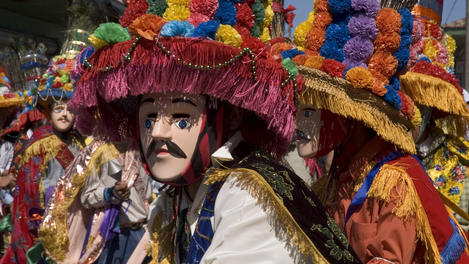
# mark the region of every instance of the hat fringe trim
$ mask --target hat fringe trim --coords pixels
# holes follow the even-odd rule
[[[89,60],[94,68],[85,73],[79,83],[71,104],[80,107],[93,107],[98,105],[98,96],[108,102],[127,97],[153,93],[165,93],[175,91],[192,94],[205,94],[254,112],[266,121],[268,129],[277,134],[277,139],[270,144],[270,150],[281,153],[285,152],[293,134],[294,127],[293,106],[284,97],[290,97],[293,101],[293,82],[289,82],[280,90],[282,81],[287,79],[287,73],[281,65],[272,60],[257,58],[254,61],[257,79],[253,77],[253,62],[249,56],[241,56],[228,65],[221,68],[207,69],[202,70],[184,65],[175,58],[163,52],[156,41],[140,40],[136,46],[130,62],[124,65],[118,63],[128,50],[131,42],[116,43],[112,48],[104,48]],[[194,65],[216,65],[237,56],[243,50],[212,41],[180,38],[169,40],[159,39],[172,53]],[[106,72],[97,72],[99,68],[106,67],[106,64],[117,68]],[[98,124],[87,124],[88,128]],[[77,120],[79,129],[81,120]],[[86,122],[100,122],[103,120]]]
[[[224,180],[229,176],[235,178],[240,188],[247,191],[250,195],[258,200],[260,205],[273,220],[272,223],[277,235],[283,238],[286,242],[288,247],[293,253],[296,259],[303,259],[312,258],[313,263],[329,263],[312,242],[297,223],[278,197],[272,188],[259,173],[254,170],[243,168],[235,169],[218,169],[207,175],[205,184],[209,185]],[[298,256],[295,252],[295,247],[302,256]]]
[[[305,78],[305,89],[299,98],[302,103],[308,105],[312,105],[316,108],[321,109],[325,109],[342,116],[360,121],[372,129],[382,138],[398,146],[402,150],[411,153],[416,153],[415,145],[413,140],[407,131],[412,125],[406,126],[404,117],[399,117],[399,111],[388,105],[383,101],[381,105],[375,104],[371,105],[370,98],[363,97],[362,99],[352,98],[345,90],[347,85],[345,81],[342,83],[334,82],[333,77],[327,76],[323,80],[320,72],[316,70],[300,67],[301,71]],[[359,92],[359,88],[351,87],[347,89],[357,89],[352,91]],[[362,91],[369,96],[367,91]],[[400,119],[402,121],[393,121]],[[392,110],[385,110],[390,108]]]
[[[469,111],[461,94],[454,85],[435,77],[419,73],[412,72],[408,72],[404,75],[400,76],[403,91],[416,102],[422,105],[433,107],[450,114],[457,115],[469,120]]]

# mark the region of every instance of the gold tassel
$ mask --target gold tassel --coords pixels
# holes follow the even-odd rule
[[[103,164],[118,157],[120,152],[111,144],[102,144],[95,152],[91,154],[91,158],[89,164],[81,174],[77,173],[70,178],[72,185],[63,187],[67,190],[64,190],[65,194],[62,201],[56,204],[53,210],[49,212],[50,220],[45,220],[40,227],[38,232],[40,240],[50,256],[55,260],[60,261],[65,260],[69,245],[69,241],[67,224],[68,212],[69,208],[75,200],[85,182],[88,175],[92,173],[96,173],[99,174],[102,163]]]
[[[287,243],[287,247],[291,250],[296,247],[300,254],[306,258],[312,258],[312,263],[328,263],[328,262],[301,228],[279,198],[273,189],[257,171],[243,168],[236,169],[216,170],[207,175],[205,184],[209,184],[223,180],[230,176],[235,178],[240,188],[249,192],[260,204],[265,211],[271,218],[276,220],[274,226],[277,235],[285,236]]]
[[[382,100],[382,99],[368,91],[362,89],[354,88],[344,79],[335,78],[318,70],[300,66],[299,69],[305,80],[305,89],[299,97],[301,103],[307,105],[311,105],[317,109],[325,109],[342,116],[360,121],[375,131],[384,139],[396,145],[401,149],[409,153],[416,153],[414,141],[408,132],[413,126],[411,122],[399,111]]]
[[[426,248],[425,257],[426,263],[442,264],[438,248],[438,247],[432,233],[429,221],[415,187],[411,178],[407,173],[405,168],[396,163],[391,165],[387,164],[383,165],[376,176],[368,192],[368,198],[376,198],[390,203],[393,189],[397,191],[397,197],[396,206],[393,210],[393,213],[404,221],[410,217],[415,217],[416,230],[418,239],[423,242]]]
[[[462,96],[457,89],[451,84],[441,79],[431,76],[419,73],[412,72],[408,72],[404,75],[400,76],[400,80],[402,89],[413,100],[419,104],[437,108],[445,112],[463,117],[469,120],[469,112]]]
[[[435,122],[436,127],[440,128],[446,136],[447,135],[451,135],[457,137],[461,137],[465,136],[467,128],[469,124],[468,119],[464,118],[460,116],[453,115],[449,115],[444,117],[436,119]]]
[[[173,263],[172,258],[173,250],[171,246],[170,248],[171,243],[162,242],[162,237],[170,235],[172,226],[170,223],[167,227],[163,227],[163,212],[158,212],[155,217],[151,229],[151,252],[152,260],[149,264],[168,264]],[[162,261],[159,261],[160,257],[163,257]],[[162,244],[166,244],[166,246],[162,246]]]

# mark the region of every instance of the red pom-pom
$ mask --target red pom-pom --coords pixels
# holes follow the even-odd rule
[[[146,0],[133,0],[135,1],[130,1],[128,2],[128,6],[125,11],[123,15],[119,20],[120,24],[125,28],[126,28],[138,17],[146,13],[148,6]]]
[[[440,28],[437,24],[433,24],[433,22],[430,26],[430,33],[432,37],[438,40],[441,40],[443,36],[442,32]]]
[[[248,37],[246,36],[251,36],[249,29],[246,28],[246,27],[239,25],[235,25],[235,27],[234,27],[236,30],[243,38],[243,40],[245,36]]]
[[[453,75],[449,73],[444,69],[438,65],[434,65],[427,61],[421,60],[420,61],[416,63],[412,69],[413,72],[415,72],[429,75],[443,80],[450,83],[457,88],[460,93],[462,94],[462,87],[461,87],[458,79]]]
[[[250,7],[247,3],[237,3],[236,6],[237,12],[236,17],[237,25],[239,25],[248,28],[250,31],[254,25],[254,15]]]
[[[200,14],[205,16],[209,18],[208,19],[207,21],[213,19],[214,16],[218,8],[218,1],[216,0],[193,0],[190,2],[190,6],[191,16],[193,15],[191,14]]]
[[[191,13],[190,17],[188,18],[188,22],[195,26],[196,28],[200,23],[209,21],[210,19],[211,18],[207,16],[202,14],[196,13]]]
[[[345,65],[335,60],[331,59],[325,59],[323,62],[321,69],[323,71],[334,77],[343,78],[343,73],[346,69]]]
[[[248,48],[252,50],[256,55],[260,55],[264,57],[266,57],[268,56],[267,52],[269,52],[269,49],[267,49],[265,44],[259,39],[250,35],[242,35],[243,42],[241,47],[244,48]]]
[[[269,41],[270,45],[273,45],[278,43],[282,43],[286,42],[286,38],[284,37],[278,37],[274,38]]]
[[[410,120],[412,120],[414,113],[414,105],[410,98],[406,95],[400,91],[398,91],[398,95],[400,96],[402,104],[401,112]]]

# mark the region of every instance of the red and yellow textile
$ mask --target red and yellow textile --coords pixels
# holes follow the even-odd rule
[[[42,175],[45,175],[48,163],[53,158],[57,159],[64,168],[73,160],[74,156],[70,151],[65,143],[60,140],[54,133],[52,127],[48,126],[42,126],[35,131],[24,151],[19,166],[19,170],[17,180],[18,184],[14,196],[14,200],[12,204],[12,234],[11,243],[6,253],[1,260],[1,263],[27,263],[26,252],[29,248],[35,244],[37,236],[37,229],[42,217],[38,212],[43,208],[41,184]]]

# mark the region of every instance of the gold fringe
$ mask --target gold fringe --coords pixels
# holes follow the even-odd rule
[[[172,231],[163,229],[167,229],[162,227],[163,223],[163,213],[159,211],[156,215],[151,228],[151,241],[152,239],[151,248],[151,252],[152,260],[149,264],[168,264],[172,263],[172,253],[173,255],[172,249],[162,248],[160,253],[160,244],[166,244],[161,242],[161,237],[165,234],[170,234]],[[160,255],[165,255],[162,261],[159,261]],[[170,232],[168,233],[162,233],[164,232]]]
[[[457,115],[469,119],[469,111],[463,98],[455,86],[441,79],[431,76],[419,73],[411,72],[407,72],[406,74],[401,76],[400,79],[402,89],[411,99],[420,104],[425,106],[434,107],[450,114]]]
[[[49,212],[50,218],[52,222],[44,222],[40,227],[39,232],[39,239],[51,257],[55,260],[60,261],[64,261],[68,250],[69,242],[67,222],[68,210],[79,193],[86,180],[87,176],[92,173],[99,173],[101,165],[114,159],[119,156],[119,151],[111,144],[103,144],[91,154],[91,158],[89,164],[82,173],[75,173],[70,179],[72,185],[63,187],[66,188],[64,197],[62,202],[56,204],[52,211]]]
[[[394,214],[404,220],[404,221],[410,217],[415,217],[415,221],[418,239],[423,242],[426,248],[425,257],[425,263],[442,264],[438,248],[438,247],[432,233],[429,221],[415,187],[411,178],[407,173],[404,167],[396,163],[391,165],[385,163],[376,176],[371,187],[368,192],[368,197],[382,200],[386,202],[390,202],[392,198],[392,192],[395,188],[397,192],[397,197],[396,206],[393,210]]]
[[[299,97],[301,104],[311,105],[318,109],[325,109],[342,116],[355,119],[361,121],[366,125],[375,131],[384,139],[391,142],[396,145],[401,149],[409,153],[416,153],[414,141],[408,131],[413,128],[412,123],[399,111],[382,100],[382,99],[368,91],[352,87],[346,80],[330,76],[322,71],[301,66],[298,69],[305,79],[305,89]]]
[[[25,102],[25,98],[23,97],[19,97],[21,98],[11,98],[0,100],[0,108],[16,107],[20,106]]]
[[[274,227],[277,235],[281,235],[285,240],[290,250],[297,248],[300,254],[306,258],[312,257],[312,263],[328,263],[328,262],[300,227],[271,187],[258,172],[250,169],[239,168],[237,169],[215,170],[206,176],[206,184],[208,185],[225,179],[229,176],[235,177],[241,189],[248,191],[252,196],[258,200],[262,207],[279,225]]]
[[[466,131],[468,126],[469,126],[469,120],[465,118],[458,116],[453,115],[449,115],[435,120],[435,126],[442,130],[445,135],[451,135],[457,137],[462,137],[466,135]]]

